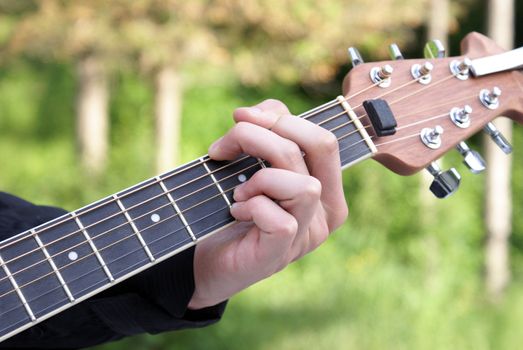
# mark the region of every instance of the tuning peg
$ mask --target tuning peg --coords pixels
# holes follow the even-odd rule
[[[472,66],[472,61],[467,57],[465,57],[462,61],[454,60],[450,63],[449,67],[451,71],[454,75],[457,78],[461,80],[466,80],[469,78],[470,74],[470,69]]]
[[[483,105],[488,108],[493,110],[499,107],[499,98],[501,95],[501,90],[499,87],[495,86],[492,90],[484,89],[480,91],[480,100]]]
[[[480,173],[486,169],[486,162],[482,157],[477,151],[473,150],[464,142],[460,142],[456,147],[460,154],[464,157],[463,162],[469,169],[472,173],[476,174]]]
[[[348,49],[348,53],[350,61],[354,67],[365,62],[363,60],[361,55],[357,49],[353,47],[349,47]]]
[[[424,50],[424,57],[428,59],[435,58],[441,58],[445,57],[445,52],[446,52],[445,48],[441,42],[441,41],[436,39],[430,41],[425,45]]]
[[[434,179],[430,186],[430,191],[438,198],[445,198],[454,193],[458,188],[460,183],[461,177],[459,173],[453,167],[446,171],[442,171],[435,161],[426,168],[429,173],[434,176]]]
[[[499,130],[497,129],[493,123],[489,122],[484,128],[484,130],[491,138],[500,149],[506,154],[510,154],[512,151],[512,146],[509,142]]]
[[[427,61],[428,62],[426,62],[422,64],[414,64],[411,68],[411,73],[412,77],[418,81],[421,84],[425,85],[430,83],[432,79],[431,73],[434,67],[433,64]]]
[[[389,46],[389,54],[392,60],[403,60],[404,58],[403,53],[402,55],[401,51],[396,43],[394,43]]]

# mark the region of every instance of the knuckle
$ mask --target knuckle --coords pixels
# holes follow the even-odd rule
[[[248,182],[251,184],[259,184],[263,183],[266,179],[271,179],[271,172],[274,170],[271,168],[262,168],[258,170],[249,178]]]
[[[280,234],[286,236],[293,236],[297,233],[298,229],[298,224],[297,220],[293,217],[290,217],[286,220],[282,220],[279,224],[277,229]]]
[[[254,211],[259,210],[259,208],[263,206],[265,204],[266,198],[263,197],[265,196],[260,195],[252,197],[248,200],[249,210]]]
[[[304,188],[305,195],[309,198],[313,200],[319,200],[321,196],[322,190],[322,186],[321,182],[317,179],[311,176],[310,176],[308,181]]]
[[[288,141],[285,146],[281,150],[281,156],[283,161],[287,164],[295,165],[300,163],[303,162],[303,156],[301,151],[298,145],[292,141]]]
[[[318,146],[320,147],[321,151],[327,154],[339,153],[338,152],[339,146],[338,141],[336,137],[333,133],[326,130],[324,130],[321,134],[318,141]]]

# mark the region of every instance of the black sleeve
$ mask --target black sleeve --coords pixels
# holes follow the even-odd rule
[[[188,310],[187,305],[194,291],[193,263],[194,247],[185,251],[78,304],[0,343],[0,349],[16,349],[20,348],[43,349],[67,349],[87,347],[145,332],[156,333],[187,328],[202,327],[218,321],[221,317],[225,308],[226,302],[200,310]],[[37,206],[9,194],[0,192],[0,241],[64,214],[65,210],[46,206]]]

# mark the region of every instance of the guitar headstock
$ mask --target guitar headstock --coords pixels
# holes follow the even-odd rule
[[[523,72],[515,70],[500,72],[476,77],[467,67],[471,61],[505,52],[492,41],[479,33],[471,33],[462,42],[462,56],[446,58],[414,59],[403,59],[357,64],[346,77],[343,84],[343,93],[350,105],[361,119],[378,150],[373,158],[398,174],[409,175],[421,170],[468,138],[482,129],[498,116],[504,116],[523,123]],[[389,136],[377,136],[362,105],[364,101],[377,98],[386,100],[397,122],[396,133]],[[382,86],[372,81],[371,74],[379,74],[386,79],[390,71],[388,66],[392,67],[390,81]],[[421,74],[418,80],[413,76]],[[429,71],[430,79],[425,73]]]

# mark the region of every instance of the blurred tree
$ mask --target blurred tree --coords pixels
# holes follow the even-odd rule
[[[428,22],[428,39],[437,39],[441,41],[445,48],[449,47],[448,46],[449,18],[450,17],[449,0],[431,0],[430,4],[430,8]]]
[[[489,296],[494,300],[499,299],[510,280],[509,255],[508,248],[510,235],[512,227],[512,211],[511,180],[512,158],[503,154],[500,150],[486,135],[484,141],[486,156],[486,161],[489,166],[486,175],[485,210],[485,221],[487,233],[486,248],[486,285]],[[514,16],[515,12],[514,0],[490,0],[488,15],[488,32],[491,38],[506,50],[511,49],[514,44]],[[510,140],[512,139],[512,121],[504,118],[496,121],[497,128]]]
[[[222,50],[217,41],[212,27],[204,10],[209,6],[206,1],[174,1],[142,0],[130,3],[129,1],[120,1],[119,12],[120,21],[115,29],[119,32],[121,42],[126,46],[130,53],[128,57],[132,63],[136,63],[139,69],[149,75],[153,76],[155,90],[156,152],[156,168],[158,172],[165,171],[173,167],[178,161],[178,155],[180,132],[183,85],[181,73],[186,64],[202,61],[209,63],[216,62]]]
[[[426,20],[427,20],[427,40],[440,40],[444,47],[447,48],[448,44],[449,25],[451,16],[448,0],[430,0],[430,5]],[[437,215],[435,215],[437,199],[429,190],[429,188],[434,178],[428,171],[422,171],[420,178],[420,183],[421,187],[420,192],[420,205],[423,209],[420,212],[420,220],[422,220],[424,227],[429,228],[435,227],[435,220],[437,220]]]
[[[112,28],[111,13],[110,9],[112,5],[103,1],[92,1],[85,3],[78,1],[67,2],[51,0],[34,1],[30,0],[21,0],[16,2],[2,1],[0,5],[4,18],[10,19],[11,25],[4,39],[2,58],[8,60],[23,55],[45,61],[62,61],[75,63],[78,77],[77,100],[77,139],[81,162],[87,171],[95,175],[101,173],[105,166],[107,154],[108,136],[107,103],[108,105],[107,64],[122,53],[122,48]]]
[[[104,167],[107,145],[107,75],[114,65],[138,65],[142,70],[154,76],[156,91],[156,111],[157,169],[162,170],[172,167],[176,160],[175,148],[178,142],[182,89],[181,73],[185,64],[204,61],[231,65],[244,83],[255,85],[263,84],[276,79],[287,83],[327,81],[333,78],[339,66],[346,61],[345,49],[348,43],[359,45],[366,51],[385,52],[386,47],[377,47],[391,37],[405,41],[413,37],[410,30],[422,21],[423,4],[428,0],[372,2],[361,0],[340,0],[327,2],[307,1],[218,0],[210,2],[206,0],[183,1],[173,0],[101,1],[20,0],[15,4],[5,0],[0,2],[3,12],[14,23],[5,40],[4,57],[15,57],[21,54],[46,60],[62,60],[76,62],[78,77],[77,124],[79,147],[82,163],[93,172],[100,172]]]
[[[408,6],[401,1],[390,1],[385,4],[371,5],[365,0],[354,1],[340,0],[325,4],[314,1],[261,1],[219,0],[210,2],[203,0],[184,2],[176,0],[165,1],[141,0],[128,7],[127,21],[121,25],[124,43],[129,43],[138,54],[140,67],[155,75],[156,99],[156,139],[158,144],[157,167],[159,171],[170,168],[177,157],[174,151],[178,140],[181,107],[182,83],[180,74],[185,64],[201,61],[225,64],[231,63],[243,83],[254,85],[265,84],[275,79],[289,83],[294,83],[304,80],[311,82],[332,80],[338,66],[346,61],[345,50],[347,43],[359,43],[372,50],[388,35],[406,34],[404,23],[417,24],[419,20],[415,9],[421,10],[422,0],[411,2]],[[364,22],[365,33],[351,31],[351,28],[361,28]]]
[[[373,52],[375,56],[386,56],[387,46],[383,44],[393,39],[401,44],[415,37],[413,29],[424,21],[423,14],[427,0],[404,1],[392,0],[378,2],[363,0],[316,1],[312,0],[294,1],[290,0],[266,1],[217,0],[209,9],[209,18],[219,32],[222,45],[228,49],[234,66],[243,83],[258,85],[274,79],[287,83],[328,81],[332,79],[339,66],[346,63],[346,48],[350,45],[358,45],[363,52]]]

